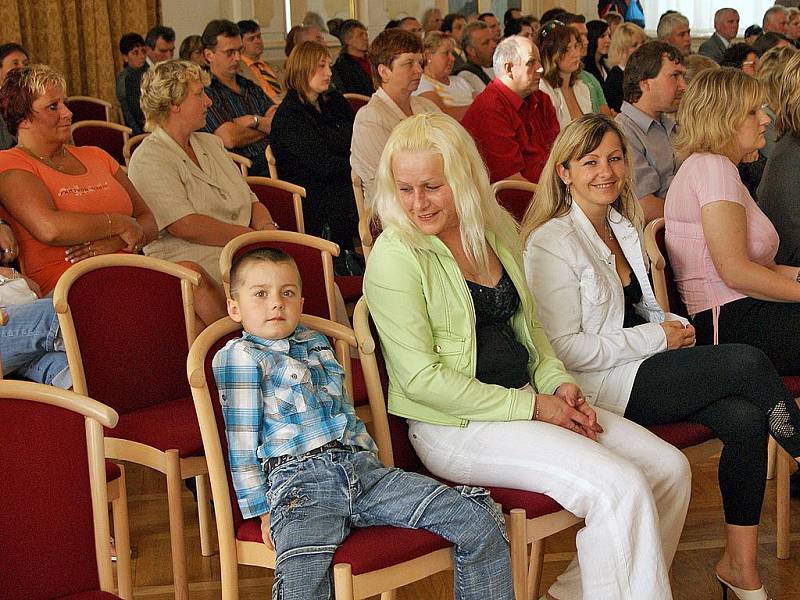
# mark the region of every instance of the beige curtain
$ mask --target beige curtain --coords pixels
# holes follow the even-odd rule
[[[68,95],[86,95],[102,98],[116,106],[115,79],[122,67],[122,58],[118,49],[119,38],[126,32],[138,32],[142,35],[160,19],[160,0],[0,0],[0,42],[14,41],[22,44],[28,51],[32,62],[49,64],[66,77]]]

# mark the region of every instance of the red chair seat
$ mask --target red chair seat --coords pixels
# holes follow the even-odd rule
[[[356,302],[363,294],[363,276],[354,276],[335,276],[334,279],[339,288],[345,303]]]
[[[154,447],[162,451],[177,449],[181,457],[199,456],[203,454],[202,440],[192,398],[188,397],[148,407],[120,416],[117,427],[106,432],[106,436],[111,438],[132,439],[140,443]]]
[[[671,444],[679,449],[683,449],[706,442],[716,437],[712,431],[707,427],[698,423],[686,422],[681,422],[669,424],[652,426],[647,428],[652,432],[663,440]]]
[[[792,396],[796,398],[800,396],[800,376],[785,376],[781,378],[781,379],[784,386],[788,389]]]
[[[369,572],[399,564],[412,559],[418,558],[436,550],[449,547],[450,543],[437,535],[425,530],[404,529],[387,526],[376,526],[364,528],[354,528],[348,537],[337,550],[333,560],[333,564],[350,563],[354,575]],[[262,542],[261,528],[259,519],[248,519],[243,522],[237,531],[237,539],[243,541]],[[386,539],[392,539],[392,544],[386,544]]]
[[[66,596],[59,597],[59,600],[120,600],[122,599],[118,596],[108,592],[98,591],[88,591]]]
[[[520,508],[525,510],[527,519],[537,518],[563,510],[563,507],[555,500],[544,494],[522,490],[489,486],[482,486],[489,491],[493,500],[502,505],[503,511],[506,513],[515,508]]]
[[[115,463],[109,460],[105,461],[106,473],[106,481],[109,482],[113,481],[121,476],[121,471],[119,466]]]

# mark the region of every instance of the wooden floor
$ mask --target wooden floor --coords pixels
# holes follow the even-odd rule
[[[712,600],[720,597],[719,587],[713,577],[713,567],[724,543],[721,502],[716,482],[716,461],[712,459],[704,463],[693,465],[693,495],[685,528],[673,566],[673,593],[675,600]],[[165,482],[159,474],[134,465],[128,465],[129,498],[135,593],[136,599],[167,600],[172,598],[170,557]],[[800,600],[800,501],[793,501],[792,518],[794,533],[791,538],[793,558],[783,561],[775,558],[775,481],[769,481],[763,510],[759,552],[760,569],[767,589],[776,600]],[[190,493],[186,491],[184,498],[187,549],[191,599],[210,600],[220,597],[218,557],[202,557],[200,552],[196,508]],[[574,555],[574,530],[553,537],[548,541],[545,560],[543,590],[555,579]],[[452,598],[452,576],[447,573],[399,590],[398,600],[443,600]],[[240,567],[240,597],[244,600],[265,600],[270,598],[271,572],[260,568]]]

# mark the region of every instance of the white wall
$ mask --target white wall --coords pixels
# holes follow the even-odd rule
[[[189,35],[200,35],[208,22],[221,17],[230,18],[223,10],[227,8],[229,14],[231,7],[231,0],[162,0],[162,20],[163,24],[174,28],[176,32],[176,48],[175,57],[177,58],[177,52],[183,39]]]

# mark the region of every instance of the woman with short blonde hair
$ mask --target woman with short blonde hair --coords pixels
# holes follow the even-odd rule
[[[759,206],[769,218],[775,227],[780,239],[776,262],[789,265],[800,266],[800,181],[800,53],[795,52],[784,64],[777,91],[775,108],[777,113],[776,128],[779,138],[767,163],[758,193],[759,197]]]
[[[649,265],[643,250],[641,214],[630,182],[627,145],[619,127],[608,118],[594,114],[574,121],[559,134],[538,185],[537,196],[523,222],[524,262],[528,283],[536,301],[537,312],[556,352],[595,406],[609,410],[647,427],[689,420],[709,426],[724,443],[718,474],[725,512],[727,544],[715,570],[719,579],[741,589],[760,587],[756,560],[757,530],[765,489],[767,433],[771,433],[792,455],[800,455],[800,412],[765,353],[745,344],[694,347],[694,329],[686,319],[664,312],[657,303],[648,275]],[[763,588],[755,596],[737,594],[737,598],[767,598]]]
[[[471,104],[475,95],[471,86],[463,78],[451,76],[452,70],[455,63],[455,57],[453,53],[454,41],[449,35],[440,31],[430,31],[425,36],[423,43],[424,70],[418,88],[413,94],[427,98],[433,102],[445,113],[460,121]]]
[[[649,40],[644,30],[634,23],[625,22],[618,26],[612,35],[609,47],[608,60],[609,69],[607,78],[603,83],[603,88],[609,108],[619,112],[624,99],[623,90],[624,69],[629,57],[635,50]]]
[[[618,595],[665,600],[670,597],[667,571],[679,539],[690,492],[688,465],[681,453],[646,430],[601,408],[595,412],[554,353],[536,316],[533,301],[526,286],[513,219],[497,204],[489,185],[488,175],[472,138],[454,119],[442,114],[421,114],[406,119],[394,129],[382,155],[377,178],[376,211],[384,227],[370,255],[363,287],[378,332],[389,375],[389,411],[408,420],[411,442],[425,465],[436,476],[468,485],[493,485],[546,493],[587,523],[579,534],[578,555],[550,588],[548,598],[605,598]],[[608,552],[595,552],[600,543]],[[626,557],[636,556],[635,566]]]
[[[765,133],[766,144],[764,148],[760,150],[759,154],[766,158],[770,157],[777,139],[777,116],[779,104],[778,95],[789,60],[798,52],[795,48],[790,46],[772,48],[763,55],[758,61],[756,76],[763,86],[765,91],[766,101],[765,111],[771,120]]]
[[[776,229],[742,184],[736,165],[765,145],[764,132],[770,119],[763,110],[764,90],[758,81],[734,68],[701,72],[687,88],[678,111],[679,133],[675,141],[677,151],[684,160],[669,188],[665,205],[666,243],[679,291],[696,328],[698,344],[745,342],[765,351],[781,375],[800,375],[800,275],[798,269],[776,260],[780,240]],[[781,171],[777,177],[787,179],[791,171]]]
[[[129,175],[153,211],[159,231],[158,238],[144,248],[146,255],[180,263],[201,273],[206,316],[202,319],[207,325],[226,313],[219,260],[223,246],[236,236],[253,230],[274,229],[275,225],[267,209],[256,199],[217,135],[199,132],[206,124],[206,112],[212,103],[205,91],[209,75],[193,61],[171,60],[159,63],[150,68],[143,77],[141,103],[148,129],[152,132],[135,150],[130,160]]]

